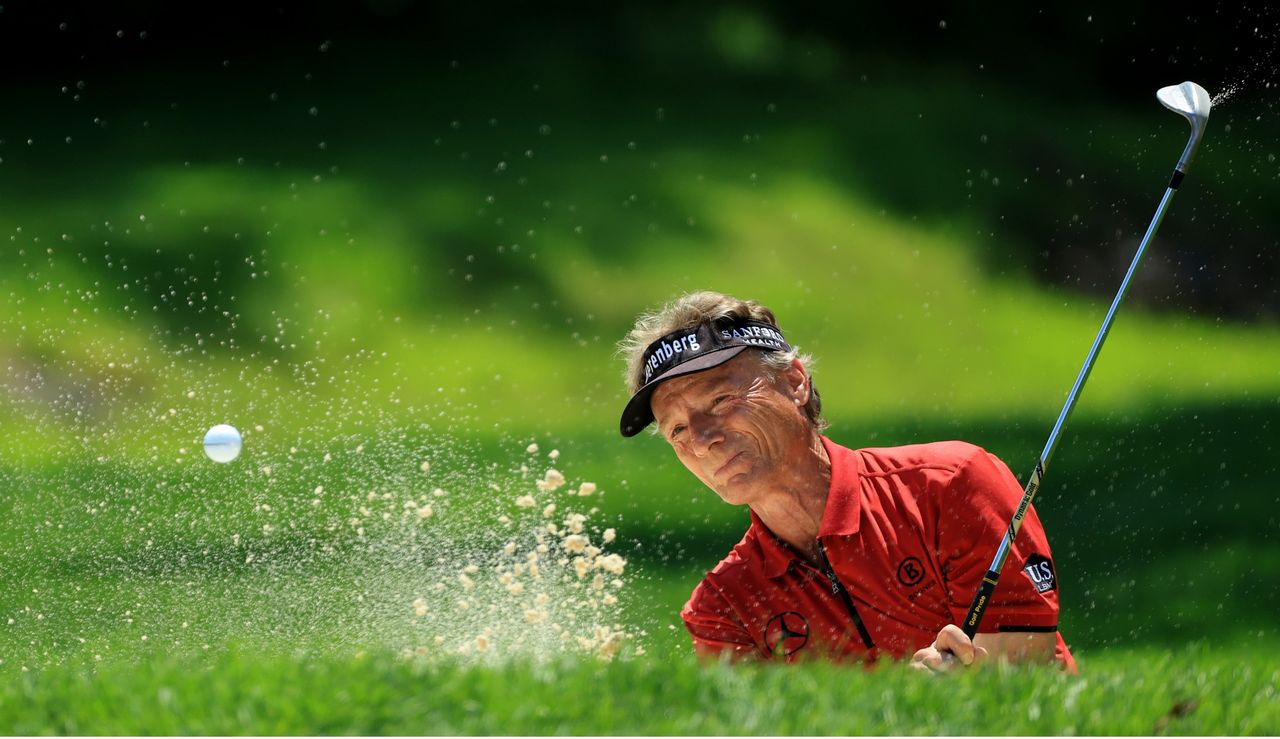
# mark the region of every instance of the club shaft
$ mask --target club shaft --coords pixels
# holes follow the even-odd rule
[[[1040,457],[1041,467],[1046,466],[1055,452],[1063,430],[1076,404],[1083,386],[1087,380],[1109,332],[1120,304],[1127,293],[1136,272],[1149,244],[1161,223],[1172,199],[1177,190],[1171,186],[1166,191],[1128,269],[1120,287],[1111,305],[1053,428]]]
[[[1182,177],[1182,171],[1176,170],[1164,194],[1111,305],[1045,445],[1024,490],[1023,495],[992,562],[976,594],[962,625],[963,630],[971,639],[976,634],[1017,534],[1039,488],[1043,474],[1058,445],[1063,431],[1109,332],[1118,308],[1126,294],[1149,244],[1160,225]]]

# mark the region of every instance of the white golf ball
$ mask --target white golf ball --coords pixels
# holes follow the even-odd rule
[[[238,457],[242,448],[242,438],[237,429],[227,424],[219,424],[209,429],[206,433],[203,443],[205,452],[210,459],[218,463],[229,463]]]

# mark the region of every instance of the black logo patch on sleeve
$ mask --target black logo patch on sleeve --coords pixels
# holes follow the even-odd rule
[[[1056,577],[1051,560],[1039,554],[1032,554],[1027,560],[1023,571],[1030,579],[1040,594],[1056,589]]]

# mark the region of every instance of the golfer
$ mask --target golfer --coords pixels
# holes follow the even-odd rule
[[[955,440],[891,448],[848,449],[825,437],[820,399],[807,366],[813,363],[789,344],[768,307],[712,291],[684,295],[655,312],[641,316],[620,346],[628,364],[626,378],[632,395],[621,418],[621,435],[630,438],[652,423],[687,469],[728,504],[749,508],[751,524],[742,540],[697,586],[681,614],[698,654],[792,660],[816,656],[840,660],[906,659],[921,670],[943,671],[993,660],[1053,663],[1074,673],[1075,663],[1058,630],[1057,581],[1045,532],[1033,508],[1027,515],[978,634],[971,641],[956,624],[961,622],[1021,497],[1022,488],[1003,462],[977,446]]]

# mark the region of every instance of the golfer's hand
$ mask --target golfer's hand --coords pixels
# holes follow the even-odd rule
[[[931,645],[916,652],[910,663],[912,668],[925,672],[948,672],[961,666],[969,667],[983,660],[987,655],[987,650],[979,646],[975,646],[959,627],[950,623],[940,631]]]

